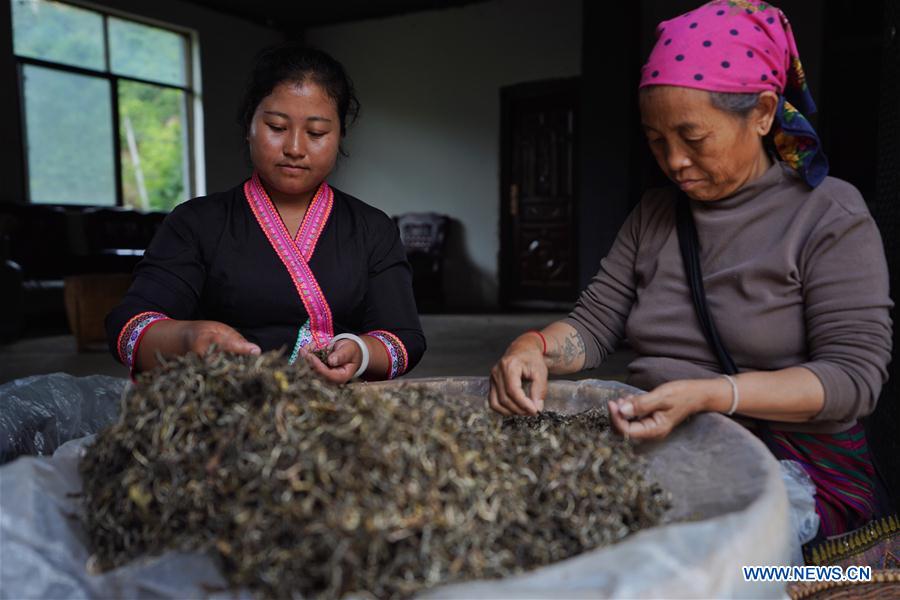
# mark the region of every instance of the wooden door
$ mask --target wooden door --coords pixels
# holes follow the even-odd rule
[[[575,212],[576,194],[576,143],[578,96],[578,78],[521,84],[501,89],[501,228],[500,293],[502,306],[563,309],[572,305],[577,295],[577,270]]]

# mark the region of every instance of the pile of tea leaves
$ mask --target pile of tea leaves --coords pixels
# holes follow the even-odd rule
[[[483,404],[471,405],[409,383],[390,388],[334,386],[318,378],[304,363],[291,366],[277,353],[242,357],[215,353],[174,359],[142,379],[125,401],[119,421],[99,435],[82,460],[84,518],[96,565],[101,571],[122,565],[140,556],[172,550],[213,552],[221,560],[222,572],[234,587],[246,586],[264,597],[338,597],[355,591],[382,597],[405,597],[438,584],[468,579],[501,577],[551,563],[619,540],[631,533],[658,523],[667,506],[667,494],[642,479],[643,465],[626,442],[609,431],[605,413],[595,409],[572,417],[546,412],[533,417],[501,418],[488,412]]]

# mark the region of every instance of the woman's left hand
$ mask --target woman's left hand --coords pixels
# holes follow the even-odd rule
[[[638,395],[631,395],[609,402],[609,412],[614,428],[627,437],[642,440],[659,440],[668,436],[676,426],[694,413],[710,410],[710,405],[720,397],[724,391],[730,391],[730,385],[725,379],[716,379],[672,381],[659,386],[649,393]]]
[[[341,339],[336,342],[324,363],[314,354],[305,349],[301,349],[301,354],[314,371],[331,383],[342,384],[350,380],[355,374],[362,362],[362,352],[356,343],[348,339]]]

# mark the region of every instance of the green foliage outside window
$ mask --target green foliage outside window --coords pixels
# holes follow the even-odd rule
[[[109,18],[110,62],[112,73],[179,86],[187,85],[186,60],[186,41],[184,36],[166,30],[116,18]]]
[[[102,79],[25,64],[23,74],[30,193],[32,202],[57,204],[116,205],[116,196],[109,81]]]
[[[12,0],[14,43],[14,54],[70,65],[104,71],[105,65],[102,14],[60,3],[41,0]]]
[[[119,130],[124,202],[126,206],[141,210],[168,210],[183,200],[187,186],[184,159],[186,152],[184,134],[184,93],[178,90],[128,81],[119,81]]]
[[[139,210],[169,210],[192,194],[188,111],[193,101],[189,86],[189,40],[183,34],[59,2],[44,0],[12,0],[14,51],[21,61],[30,200],[37,203],[104,205],[116,204],[115,152],[119,154],[122,205]],[[114,139],[112,102],[115,97],[118,101],[118,140]],[[28,62],[32,59],[61,65],[60,69]],[[73,73],[66,66],[88,70]]]

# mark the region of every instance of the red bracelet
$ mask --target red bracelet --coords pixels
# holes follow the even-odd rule
[[[533,333],[537,334],[540,338],[542,342],[542,355],[546,355],[547,351],[547,344],[545,336],[538,330],[534,329],[526,332],[527,333]]]

